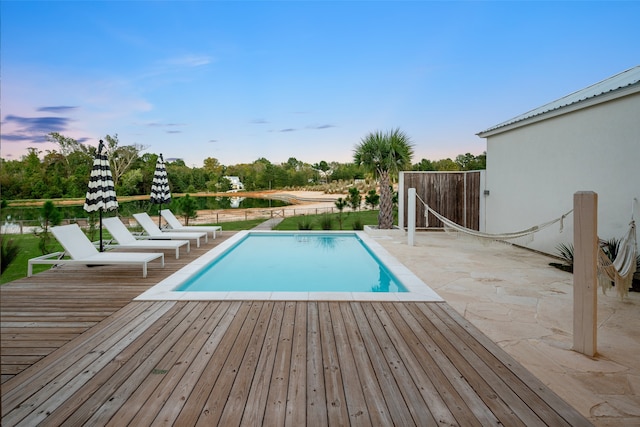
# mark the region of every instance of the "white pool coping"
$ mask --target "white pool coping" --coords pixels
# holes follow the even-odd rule
[[[197,300],[201,301],[218,300],[257,300],[292,301],[380,301],[403,302],[440,302],[444,301],[439,295],[365,232],[357,231],[345,233],[355,233],[390,271],[394,275],[401,281],[407,292],[259,292],[237,292],[173,291],[179,286],[248,234],[291,234],[291,231],[266,231],[248,230],[239,232],[160,282],[137,297],[135,301],[182,301]],[[344,234],[346,231],[302,231],[306,234]]]

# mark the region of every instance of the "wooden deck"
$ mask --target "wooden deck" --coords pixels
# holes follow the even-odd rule
[[[445,425],[482,426],[587,425],[591,424],[445,303],[202,301],[135,302],[131,299],[185,263],[222,241],[218,239],[178,260],[168,255],[165,269],[150,267],[148,279],[140,279],[138,270],[119,267],[71,268],[58,269],[0,287],[2,315],[2,425],[174,425],[179,426],[208,425]]]

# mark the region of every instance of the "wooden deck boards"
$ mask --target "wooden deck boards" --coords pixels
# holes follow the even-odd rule
[[[139,267],[115,266],[85,267],[69,265],[57,268],[0,286],[0,382],[4,382],[111,315],[129,303],[134,298],[167,276],[228,238],[229,233],[219,237],[198,248],[193,247],[189,254],[184,253],[177,261],[171,250],[165,252],[165,267],[161,268],[155,262],[149,265],[148,276],[145,280],[135,273]]]
[[[2,341],[14,344],[2,353],[2,365],[24,367],[7,372],[2,386],[2,425],[204,425],[403,425],[533,425],[574,426],[591,424],[445,303],[230,301],[132,302],[132,298],[180,265],[174,263],[165,273],[150,268],[148,280],[115,272],[89,280],[93,268],[69,274],[73,278],[63,281],[59,270],[2,289]]]

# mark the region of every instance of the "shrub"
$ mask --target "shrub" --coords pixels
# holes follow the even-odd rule
[[[298,223],[298,230],[312,230],[313,226],[313,222],[307,218],[306,217],[302,217],[302,218]]]
[[[574,248],[572,244],[560,244],[555,247],[558,252],[558,257],[562,259],[564,262],[563,264],[559,263],[549,263],[549,265],[568,272],[573,272],[574,254]]]
[[[566,265],[572,267],[574,262],[574,248],[572,244],[567,244],[561,243],[556,248],[558,251],[559,257],[564,261]]]
[[[19,247],[13,239],[9,238],[7,239],[4,235],[0,234],[0,247],[1,251],[0,256],[0,274],[6,271],[7,267],[15,260],[17,256],[19,251]]]
[[[326,230],[332,230],[333,226],[333,220],[330,215],[326,214],[320,219],[320,223],[321,229]]]
[[[363,230],[364,226],[362,219],[358,218],[355,218],[352,224],[353,231],[354,230]]]

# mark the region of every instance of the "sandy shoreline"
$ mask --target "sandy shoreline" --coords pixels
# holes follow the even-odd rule
[[[194,224],[215,223],[262,218],[266,220],[275,217],[285,217],[306,214],[316,214],[335,211],[335,201],[341,197],[345,197],[345,194],[330,194],[320,191],[262,191],[258,192],[225,193],[221,196],[232,197],[261,198],[287,201],[292,204],[287,206],[268,208],[243,208],[208,210],[199,210],[196,218],[191,222]],[[201,194],[193,196],[205,196]],[[206,196],[213,196],[208,193]]]

